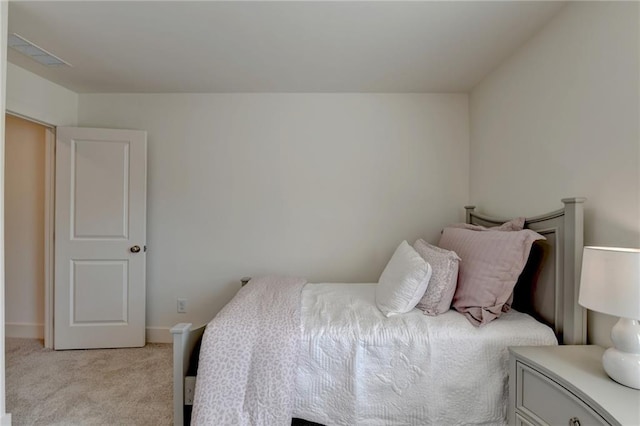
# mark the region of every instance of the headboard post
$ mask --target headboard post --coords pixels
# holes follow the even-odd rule
[[[573,285],[564,285],[564,298],[565,308],[563,344],[587,344],[587,318],[586,309],[578,304],[583,247],[584,211],[585,198],[578,197],[561,199],[565,206],[565,226],[563,243],[565,259],[573,258],[565,262],[564,277],[564,283],[573,283]]]
[[[469,205],[464,207],[466,212],[465,222],[467,223],[471,223],[471,213],[475,210],[476,206]]]

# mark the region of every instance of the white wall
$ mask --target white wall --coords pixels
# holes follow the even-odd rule
[[[73,126],[77,124],[78,106],[78,94],[15,65],[8,62],[7,67],[7,78],[6,109],[11,112],[55,126]]]
[[[42,338],[44,317],[44,257],[45,155],[46,127],[15,117],[7,116],[5,138],[5,246],[7,250],[5,254],[5,314],[6,336],[13,337]]]
[[[569,4],[538,34],[475,88],[470,96],[471,143],[470,154],[470,201],[501,214],[517,214],[523,212],[544,212],[561,207],[560,198],[571,196],[584,196],[588,198],[585,208],[585,245],[640,247],[640,167],[639,4],[635,2],[577,2]],[[609,333],[615,318],[589,312],[589,341],[609,347]]]
[[[175,94],[137,95],[81,94],[79,98],[79,121],[81,126],[142,129],[148,131],[148,237],[147,322],[152,336],[168,336],[165,329],[181,321],[205,323],[238,291],[241,276],[274,273],[300,275],[312,281],[375,282],[393,251],[403,238],[412,241],[421,236],[436,242],[441,227],[454,220],[463,220],[463,205],[468,201],[468,95],[406,94]],[[176,314],[176,297],[188,297],[189,313]]]

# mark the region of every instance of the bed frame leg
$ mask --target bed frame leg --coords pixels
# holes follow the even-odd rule
[[[173,424],[176,426],[184,426],[184,378],[188,369],[189,358],[186,354],[187,349],[189,332],[192,325],[191,323],[181,323],[174,326],[171,330],[173,337],[173,416],[174,420]]]
[[[185,381],[194,348],[201,339],[205,329],[205,325],[194,328],[191,323],[179,323],[170,330],[173,336],[173,412],[174,426],[183,426],[185,422],[185,404],[186,400],[185,389]],[[191,399],[195,395],[189,395]],[[193,377],[192,381],[196,381]]]

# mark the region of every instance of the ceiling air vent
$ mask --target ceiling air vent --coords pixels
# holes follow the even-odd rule
[[[41,48],[21,36],[14,33],[8,36],[8,46],[46,66],[70,66],[72,65],[63,60]]]

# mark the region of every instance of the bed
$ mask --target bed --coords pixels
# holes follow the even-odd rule
[[[433,424],[477,423],[494,424],[506,419],[507,371],[507,345],[586,344],[586,313],[577,302],[582,249],[583,215],[583,198],[562,199],[564,207],[548,214],[527,218],[524,226],[546,237],[545,241],[534,244],[528,262],[514,291],[513,310],[474,333],[477,338],[469,339],[469,323],[463,316],[452,310],[440,316],[428,317],[416,310],[384,321],[375,307],[375,284],[307,284],[302,293],[302,347],[298,361],[293,416],[322,424],[424,424],[426,419]],[[197,357],[195,353],[205,327],[194,328],[191,324],[179,324],[172,328],[174,339],[174,424],[181,425],[187,420],[193,398]],[[486,216],[476,212],[472,205],[466,207],[466,223],[490,227],[504,223],[506,219]],[[487,365],[495,366],[495,372],[484,372],[473,366],[481,359]],[[347,363],[340,353],[351,353]]]

